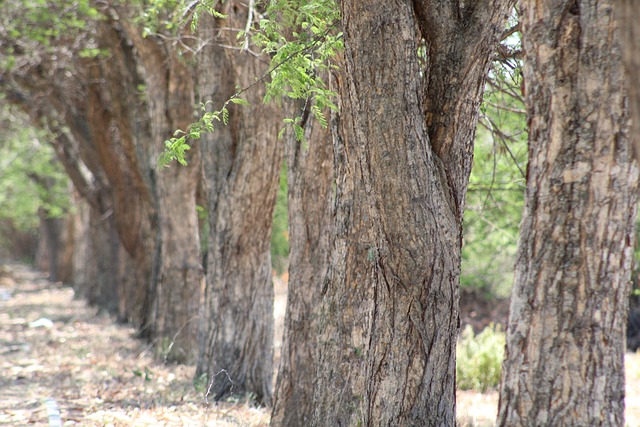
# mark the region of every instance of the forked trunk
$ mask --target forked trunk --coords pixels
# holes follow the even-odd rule
[[[624,373],[625,327],[634,244],[638,172],[627,135],[629,122],[625,106],[620,46],[610,2],[546,0],[533,5],[523,4],[522,22],[525,59],[526,102],[529,115],[529,161],[525,209],[521,231],[507,335],[507,349],[503,366],[498,421],[499,426],[563,425],[570,426],[624,426]]]
[[[457,1],[396,3],[380,0],[366,3],[344,0],[342,6],[345,51],[339,88],[341,114],[334,144],[336,167],[336,237],[331,266],[325,282],[318,347],[320,355],[312,425],[455,425],[455,351],[458,328],[458,295],[463,206],[472,159],[473,139],[489,58],[510,2],[476,2],[461,9]],[[428,55],[419,57],[419,41],[423,40]]]

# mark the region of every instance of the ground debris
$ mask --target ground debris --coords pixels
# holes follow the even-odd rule
[[[75,299],[72,289],[48,282],[43,276],[22,265],[5,264],[0,267],[1,287],[6,298],[0,298],[0,425],[15,426],[50,426],[58,413],[62,426],[267,426],[269,421],[269,409],[252,407],[246,402],[205,403],[204,390],[198,390],[193,381],[195,367],[156,363],[143,342],[135,339],[133,329],[116,323],[113,319]]]

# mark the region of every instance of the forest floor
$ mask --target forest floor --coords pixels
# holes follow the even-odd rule
[[[193,383],[195,367],[180,365],[168,365],[157,362],[148,346],[134,338],[135,331],[131,328],[114,322],[113,318],[73,298],[73,291],[68,287],[48,282],[43,275],[20,264],[0,264],[0,425],[13,426],[222,426],[267,426],[269,421],[269,410],[243,401],[214,403],[205,398],[207,384]],[[458,391],[458,417],[460,426],[493,426],[497,405],[497,393],[462,392]],[[627,426],[640,427],[640,354],[627,354]],[[279,349],[286,298],[286,283],[277,280],[275,308],[276,320],[276,355]]]

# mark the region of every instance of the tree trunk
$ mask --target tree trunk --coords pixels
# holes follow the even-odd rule
[[[112,193],[110,185],[100,164],[88,129],[84,130],[87,123],[82,120],[82,126],[68,125],[70,134],[61,128],[59,121],[51,117],[40,117],[54,137],[51,141],[56,153],[57,158],[63,166],[75,189],[73,200],[74,212],[71,219],[72,229],[69,233],[73,238],[71,259],[72,269],[71,276],[76,296],[86,299],[88,303],[106,310],[114,314],[124,314],[124,291],[129,288],[125,283],[133,282],[131,270],[133,265],[119,238],[114,219]],[[64,115],[71,117],[75,115],[67,111]],[[61,110],[69,109],[72,105],[68,105]],[[78,123],[76,119],[69,123]]]
[[[183,362],[192,362],[196,360],[198,336],[198,313],[201,307],[204,282],[204,273],[200,257],[199,231],[196,204],[196,192],[200,176],[200,153],[195,141],[187,157],[188,166],[174,165],[168,168],[159,168],[157,160],[165,140],[169,140],[177,129],[186,130],[194,119],[195,87],[194,67],[188,64],[190,57],[185,53],[180,55],[178,50],[159,38],[142,36],[142,30],[136,26],[124,26],[132,40],[145,71],[146,103],[150,126],[150,140],[142,146],[147,150],[141,162],[149,170],[151,191],[157,211],[157,249],[158,253],[157,282],[151,284],[150,297],[152,303],[150,321],[152,339],[161,339],[160,351],[165,359]]]
[[[130,260],[119,240],[112,213],[110,209],[105,212],[81,199],[76,202],[76,214],[74,232],[73,274],[75,291],[78,296],[86,299],[88,303],[106,310],[112,313],[118,313],[119,303],[124,288],[123,284],[130,280],[130,275],[126,268],[130,264]]]
[[[201,143],[208,207],[210,231],[207,258],[207,277],[197,376],[206,375],[210,385],[209,390],[215,399],[231,394],[248,392],[267,405],[271,402],[273,374],[273,287],[271,276],[270,243],[272,215],[277,193],[282,149],[277,137],[278,114],[274,107],[262,105],[264,88],[259,84],[243,94],[252,106],[231,106],[229,125],[220,125],[214,133],[204,136]],[[221,22],[204,15],[198,25],[201,39],[214,41],[203,48],[197,60],[199,69],[210,73],[198,72],[200,102],[212,101],[212,109],[219,109],[235,92],[235,86],[246,88],[266,71],[265,61],[249,52],[226,49],[217,44],[232,45],[236,43],[236,35],[227,28],[244,28],[248,15],[246,6],[236,1],[221,3],[222,12],[230,16]]]
[[[44,272],[48,273],[48,280],[54,282],[60,281],[59,274],[60,261],[59,256],[64,249],[63,244],[64,218],[53,218],[49,217],[45,209],[40,207],[38,211],[39,223],[39,230],[38,228],[39,239],[38,248],[36,254],[35,264],[38,269]]]
[[[336,241],[323,293],[319,343],[320,360],[314,398],[313,425],[455,425],[455,350],[458,327],[458,295],[463,204],[472,160],[473,137],[490,56],[510,2],[480,1],[461,9],[458,2],[389,2],[380,0],[366,3],[344,0],[342,6],[345,54],[339,88],[341,114],[334,144],[337,186]],[[419,43],[424,40],[428,57],[419,57]]]
[[[203,272],[200,260],[200,250],[195,195],[200,173],[199,150],[191,150],[188,167],[174,166],[167,169],[158,169],[157,159],[164,142],[178,129],[186,129],[193,119],[194,89],[194,74],[186,56],[180,57],[176,48],[156,36],[144,37],[125,6],[114,6],[109,12],[109,17],[101,32],[101,41],[112,55],[101,62],[99,82],[92,93],[98,114],[91,114],[93,129],[98,129],[99,120],[111,132],[95,136],[101,158],[113,187],[116,222],[122,241],[137,265],[134,287],[125,291],[131,304],[125,304],[125,311],[142,329],[142,333],[158,345],[158,353],[166,359],[184,362],[195,359],[198,327],[197,316],[202,297]],[[142,84],[146,89],[143,100],[136,94]]]
[[[286,149],[288,192],[289,234],[290,247],[288,292],[283,341],[271,422],[271,426],[304,426],[309,424],[313,398],[315,369],[318,358],[317,344],[313,338],[318,334],[318,319],[322,287],[330,261],[334,221],[333,156],[330,130],[324,128],[311,116],[308,108],[301,112],[292,108],[290,115],[304,117],[302,125],[305,130],[305,143],[297,141],[294,135],[287,135]],[[305,108],[299,103],[295,106],[299,109]]]
[[[141,336],[150,337],[149,319],[150,291],[155,282],[157,259],[157,208],[153,201],[151,191],[145,182],[145,172],[137,159],[134,135],[124,129],[130,117],[140,116],[141,110],[127,97],[126,84],[131,77],[122,72],[121,63],[122,59],[116,46],[107,43],[105,47],[113,50],[112,55],[97,67],[92,67],[87,99],[87,121],[92,134],[91,141],[96,150],[99,161],[109,182],[112,194],[112,212],[104,212],[105,215],[112,215],[121,242],[133,260],[136,268],[134,274],[135,280],[127,282],[128,286],[122,289],[119,317],[142,329]],[[126,94],[113,91],[114,86]],[[144,146],[136,147],[143,153]]]
[[[63,217],[51,218],[44,208],[40,208],[38,212],[40,220],[38,249],[36,253],[36,267],[42,271],[48,272],[48,281],[57,282],[70,283],[72,279],[72,267],[73,237],[72,230],[73,216],[71,212],[67,212]]]
[[[498,426],[560,425],[573,426],[624,426],[624,358],[626,317],[634,241],[638,171],[627,135],[629,121],[625,106],[620,48],[610,1],[547,1],[523,5],[522,20],[525,61],[524,74],[527,85],[526,103],[529,115],[529,159],[526,200],[517,259],[501,385]]]

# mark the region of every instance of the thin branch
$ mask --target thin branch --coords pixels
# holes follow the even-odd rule
[[[503,32],[500,37],[500,41],[503,41],[515,33],[520,31],[520,24],[518,21],[518,23],[504,31]]]
[[[513,89],[517,87],[518,86],[504,86],[498,85],[491,80],[492,79],[487,79],[487,82],[491,88],[499,92],[504,93],[522,102],[523,102],[523,98],[520,94],[513,90]]]
[[[520,188],[506,187],[495,187],[497,186],[489,187],[484,186],[482,187],[477,187],[469,186],[468,190],[466,191],[471,192],[521,192],[525,190],[525,188],[524,187]]]
[[[233,94],[225,103],[222,108],[224,108],[230,103],[232,99],[236,98],[243,93],[247,91],[266,79],[268,77],[275,71],[283,65],[290,61],[294,57],[300,54],[310,51],[322,40],[327,36],[332,28],[328,28],[323,34],[321,34],[314,38],[311,44],[291,53],[291,54],[265,72],[262,76],[253,83]]]
[[[526,111],[524,110],[506,106],[502,105],[498,105],[487,101],[487,104],[494,108],[519,114],[526,115]]]
[[[485,117],[491,124],[491,126],[494,130],[491,135],[497,135],[508,153],[516,166],[520,172],[521,176],[526,179],[526,176],[519,164],[515,156],[506,142],[507,135],[502,132],[489,117]]]
[[[243,46],[243,50],[248,50],[249,44],[249,33],[251,26],[253,18],[254,0],[250,0],[249,2],[248,9],[248,13],[247,22],[245,28],[245,40]]]

